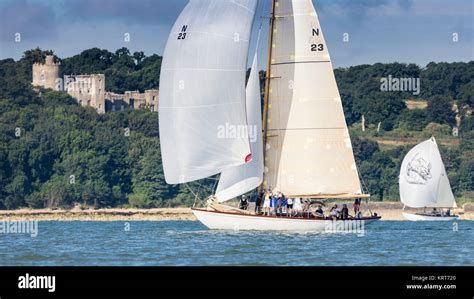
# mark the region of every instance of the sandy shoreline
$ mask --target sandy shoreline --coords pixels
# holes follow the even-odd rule
[[[5,210],[0,210],[0,220],[28,220],[51,221],[155,221],[178,220],[196,220],[190,208],[170,208],[148,209],[118,209],[105,209],[65,210],[59,209],[55,210],[47,209],[37,209],[33,210],[29,209],[13,210],[9,211]]]
[[[168,208],[146,209],[118,209],[79,209],[65,210],[59,209],[55,210],[49,209],[32,209],[10,210],[0,210],[0,221],[5,220],[28,220],[51,221],[157,221],[180,220],[196,220],[190,208]],[[382,217],[382,220],[404,220],[401,210],[402,206],[400,203],[392,203],[388,202],[384,203],[377,202],[373,202],[364,206]],[[474,211],[471,206],[465,210],[461,208],[453,211],[459,215],[462,220],[474,220]]]

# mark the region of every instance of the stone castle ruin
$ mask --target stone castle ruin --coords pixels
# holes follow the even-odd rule
[[[106,101],[105,96],[105,75],[101,74],[94,74],[90,75],[64,76],[64,91],[76,99],[81,106],[91,106],[95,108],[99,113],[106,113],[105,104]]]
[[[33,80],[32,84],[35,86],[40,86],[56,90],[57,80],[59,77],[60,63],[55,63],[53,56],[47,55],[46,59],[44,64],[34,63],[32,68],[33,74]]]
[[[77,75],[65,75],[63,79],[59,77],[60,69],[60,63],[55,63],[53,55],[47,55],[44,64],[37,63],[33,64],[33,76],[32,85],[66,92],[73,97],[83,106],[89,106],[93,107],[100,113],[130,109],[147,109],[151,111],[158,111],[158,101],[159,91],[155,89],[151,90],[146,90],[144,94],[137,91],[127,91],[123,94],[119,94],[105,91],[105,74]]]

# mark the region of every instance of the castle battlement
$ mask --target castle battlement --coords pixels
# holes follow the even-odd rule
[[[54,56],[52,55],[47,55],[45,59],[45,63],[40,63],[36,62],[32,64],[34,65],[41,66],[60,66],[61,64],[61,62],[55,62],[54,60]]]

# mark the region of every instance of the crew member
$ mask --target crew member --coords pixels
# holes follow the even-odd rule
[[[265,192],[263,188],[259,193],[256,199],[255,204],[255,212],[256,214],[260,214],[261,212],[261,206],[263,199],[264,201]]]
[[[248,208],[249,202],[248,204],[248,199],[246,195],[242,195],[241,200],[239,204],[239,209],[243,210],[247,210]]]
[[[287,214],[290,216],[292,216],[293,208],[293,200],[292,198],[288,198],[287,201]]]
[[[318,206],[315,212],[317,218],[318,217],[324,217],[324,212],[321,205],[318,205]]]
[[[345,220],[349,218],[349,214],[347,205],[345,204],[343,204],[343,207],[341,211],[341,217],[344,221]]]
[[[354,210],[354,214],[357,215],[360,209],[361,202],[361,198],[355,198],[354,207],[353,205]]]
[[[331,208],[330,212],[330,216],[334,219],[335,219],[339,218],[340,212],[338,209],[338,208],[337,204],[333,204],[335,205]]]
[[[263,211],[265,215],[269,215],[270,213],[271,208],[272,194],[271,188],[269,188],[265,195],[265,198],[263,207]]]

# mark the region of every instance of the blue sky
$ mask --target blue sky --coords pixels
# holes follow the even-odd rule
[[[396,62],[416,63],[423,66],[432,61],[438,62],[467,61],[474,60],[474,0],[314,0],[331,55],[335,67],[381,62]],[[132,51],[143,51],[148,55],[155,53],[162,55],[168,33],[187,0],[0,0],[0,59],[11,58],[19,59],[25,50],[37,47],[54,50],[57,55],[63,58],[78,54],[83,50],[94,47],[105,48],[112,51],[124,46]],[[21,33],[21,42],[14,42],[16,32]],[[343,33],[349,33],[349,43],[343,42]],[[130,33],[130,42],[124,42],[124,33]],[[459,35],[459,42],[453,42],[453,32]],[[270,6],[271,0],[258,0],[265,1],[266,11]],[[260,47],[262,54],[265,50],[264,40]],[[252,39],[256,40],[256,29]],[[264,6],[261,1],[259,7]],[[264,59],[260,59],[262,66]]]

